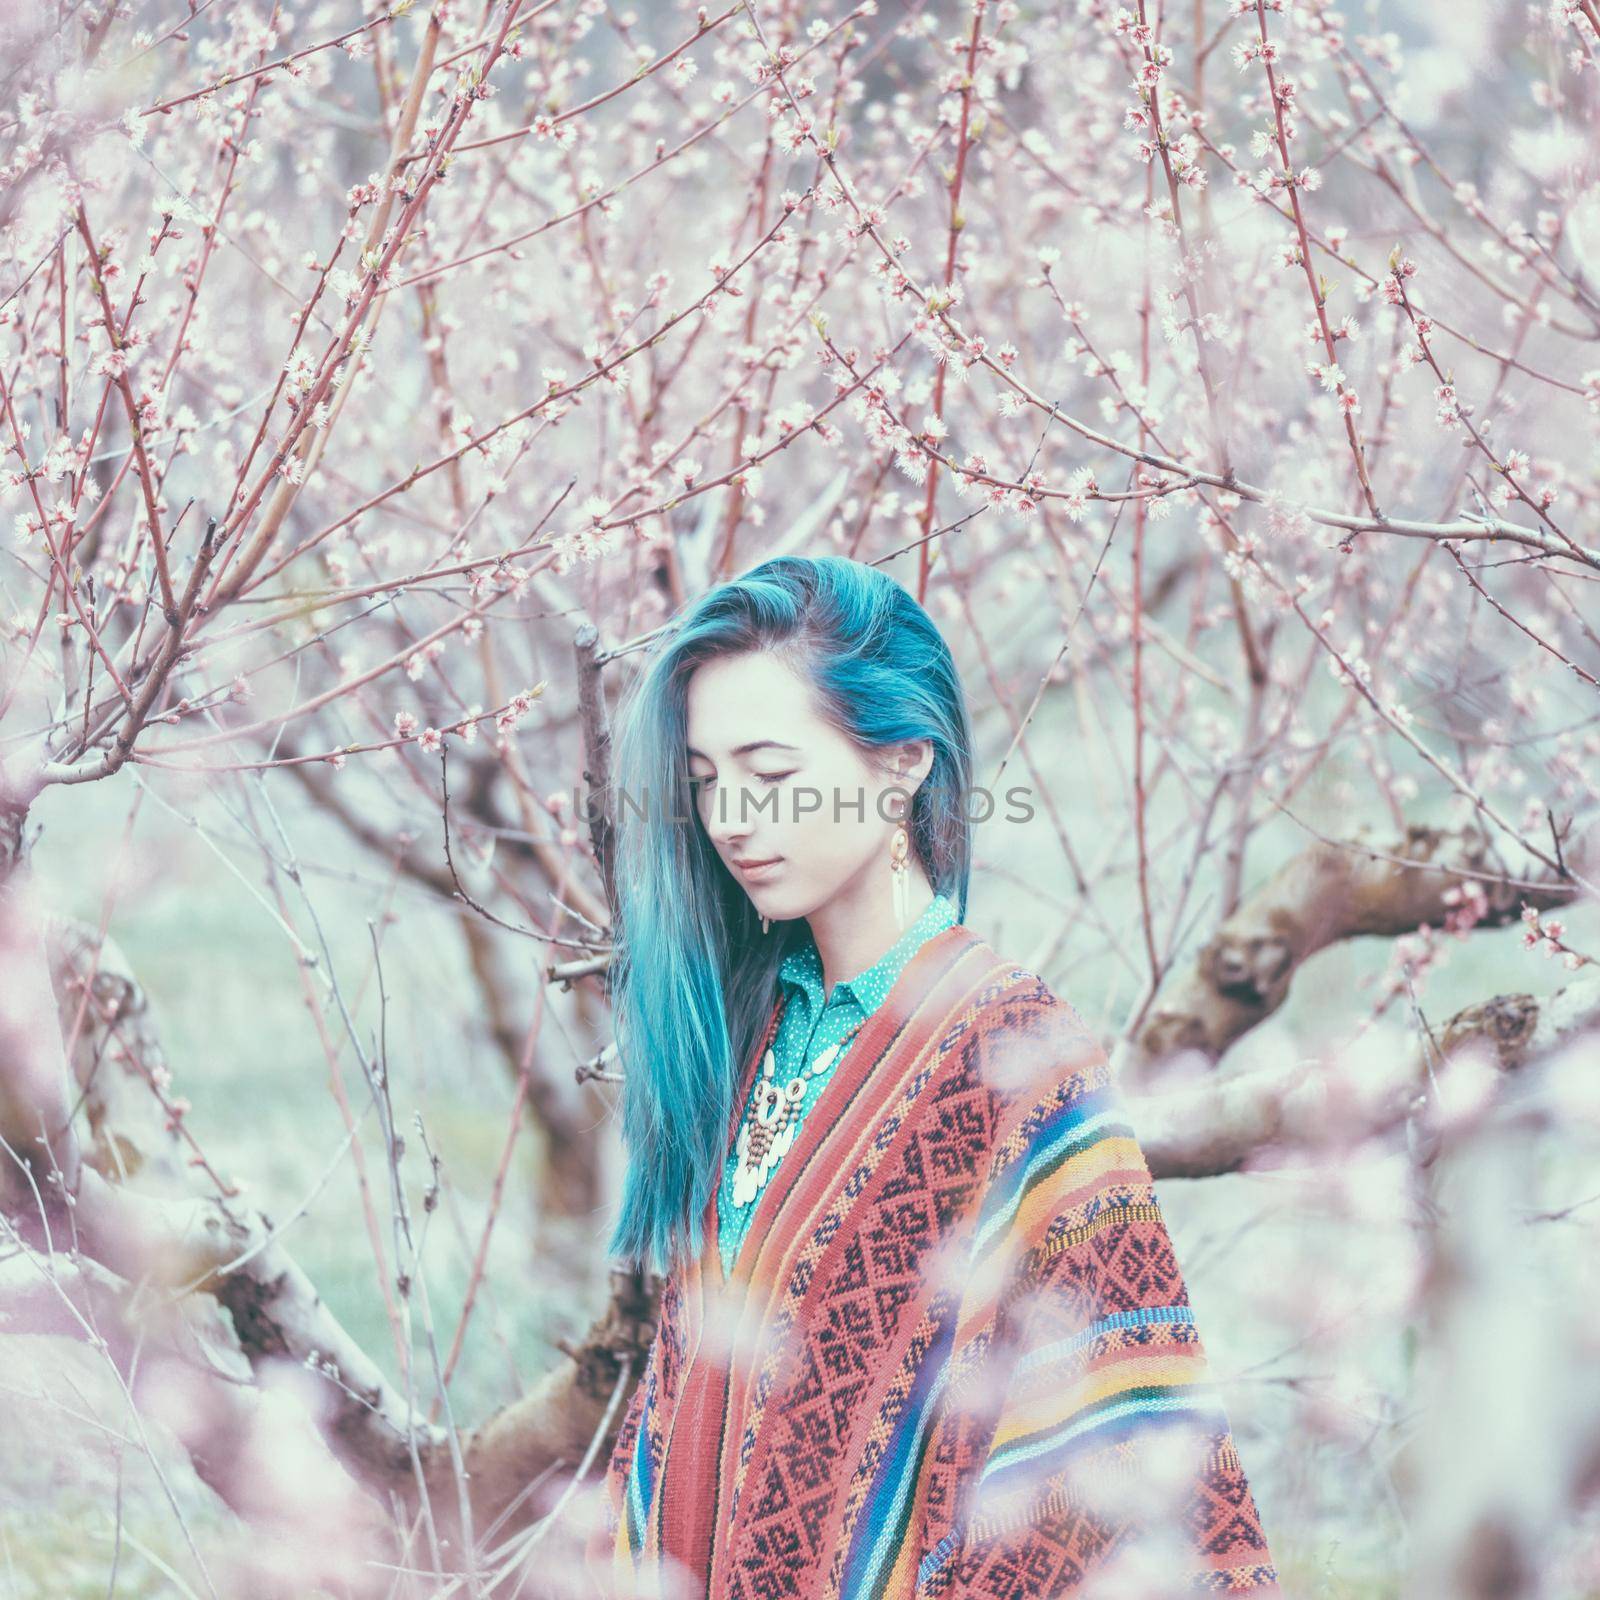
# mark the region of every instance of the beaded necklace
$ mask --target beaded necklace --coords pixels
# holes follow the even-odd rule
[[[788,1001],[785,995],[767,1037],[759,1076],[752,1092],[752,1105],[737,1135],[732,1197],[736,1206],[745,1207],[760,1194],[778,1161],[792,1146],[800,1120],[800,1108],[809,1082],[825,1078],[866,1020],[856,1023],[844,1036],[822,1052],[782,1089],[774,1082],[776,1062],[774,1043]]]

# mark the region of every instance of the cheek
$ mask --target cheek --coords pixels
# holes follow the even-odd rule
[[[851,778],[834,785],[816,781],[810,787],[821,791],[820,805],[810,810],[797,810],[797,796],[791,791],[783,795],[776,831],[814,862],[852,869],[881,849],[887,850],[887,824],[877,817],[872,791],[863,791],[858,806],[857,781]],[[815,805],[815,795],[803,792],[798,798],[808,805]]]

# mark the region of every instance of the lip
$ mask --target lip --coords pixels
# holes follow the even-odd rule
[[[782,864],[782,858],[772,858],[765,861],[756,861],[745,863],[737,861],[733,863],[737,871],[747,880],[758,881],[762,880]]]

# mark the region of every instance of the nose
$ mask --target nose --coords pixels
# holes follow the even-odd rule
[[[708,835],[723,854],[746,854],[741,845],[751,836],[753,822],[741,800],[741,791],[737,786],[725,788],[719,784],[708,785],[704,819]]]

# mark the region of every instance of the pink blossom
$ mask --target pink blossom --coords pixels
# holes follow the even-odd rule
[[[895,455],[895,467],[912,482],[919,485],[926,481],[929,465],[926,457],[919,453],[908,451],[898,451]]]

